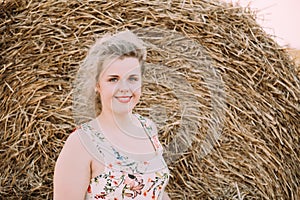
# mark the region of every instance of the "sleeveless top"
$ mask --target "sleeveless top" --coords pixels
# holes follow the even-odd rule
[[[94,119],[89,122],[82,124],[76,131],[79,135],[82,143],[89,153],[100,162],[104,163],[105,167],[104,172],[91,179],[85,196],[85,200],[99,199],[120,200],[127,200],[131,199],[138,200],[162,200],[163,192],[168,182],[170,174],[162,155],[163,151],[163,148],[158,139],[157,133],[155,133],[150,125],[148,120],[140,115],[136,115],[148,136],[156,151],[156,155],[149,160],[144,160],[142,161],[131,158],[124,153],[120,151],[109,142],[102,133],[100,128],[96,119]]]

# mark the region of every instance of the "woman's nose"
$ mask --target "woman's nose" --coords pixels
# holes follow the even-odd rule
[[[121,80],[118,85],[118,89],[121,91],[128,91],[129,90],[129,86],[126,80]]]

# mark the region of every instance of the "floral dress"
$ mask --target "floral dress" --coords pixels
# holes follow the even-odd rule
[[[169,179],[169,171],[163,158],[162,154],[163,150],[156,133],[154,133],[147,119],[140,115],[136,115],[146,132],[156,151],[155,156],[149,160],[145,160],[141,161],[131,158],[111,145],[111,144],[104,136],[100,128],[94,128],[98,126],[96,119],[81,125],[79,129],[76,131],[80,136],[81,141],[86,148],[93,156],[95,158],[105,162],[105,169],[103,173],[91,179],[85,197],[86,200],[97,199],[122,200],[127,200],[131,199],[138,200],[161,200],[162,198],[165,187]]]

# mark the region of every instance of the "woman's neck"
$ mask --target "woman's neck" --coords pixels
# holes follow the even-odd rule
[[[97,117],[100,122],[105,124],[108,125],[114,125],[123,127],[128,125],[133,124],[135,119],[133,119],[134,115],[131,112],[127,113],[117,113],[105,112],[101,112],[99,116]]]

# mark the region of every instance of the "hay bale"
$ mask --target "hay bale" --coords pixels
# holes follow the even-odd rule
[[[145,84],[145,94],[137,109],[142,114],[156,116],[148,109],[152,105],[159,105],[166,110],[167,120],[159,124],[162,141],[166,148],[171,144],[185,117],[197,125],[197,132],[183,155],[173,160],[170,166],[172,177],[167,189],[173,199],[296,199],[300,196],[299,138],[300,98],[299,79],[296,75],[295,66],[284,49],[277,45],[262,29],[255,21],[255,13],[240,7],[208,0],[186,1],[97,1],[55,0],[41,1],[1,1],[0,22],[1,47],[0,58],[1,69],[0,74],[2,103],[0,117],[1,128],[1,186],[0,195],[2,199],[52,199],[52,180],[55,161],[65,140],[75,125],[72,114],[72,84],[79,64],[85,55],[88,47],[98,35],[126,28],[131,29],[153,27],[177,32],[196,41],[198,46],[203,47],[199,60],[216,70],[216,77],[223,81],[226,104],[219,112],[225,116],[220,119],[223,124],[220,134],[214,135],[207,131],[213,126],[211,122],[220,118],[212,114],[213,92],[218,91],[206,81],[208,74],[214,75],[195,64],[189,57],[181,57],[170,50],[164,52],[159,48],[154,48],[149,52],[148,63],[164,66],[165,71],[160,78],[149,72],[154,81]],[[197,101],[189,105],[198,112],[193,113],[192,109],[186,114],[176,94],[186,88],[175,87],[164,77],[171,73],[185,79],[194,92],[185,94]],[[166,41],[155,45],[162,47]],[[158,84],[154,84],[156,79],[162,80]]]
[[[295,62],[296,66],[296,73],[298,76],[299,78],[300,76],[300,50],[298,49],[287,49],[287,50],[291,57],[294,62]]]

